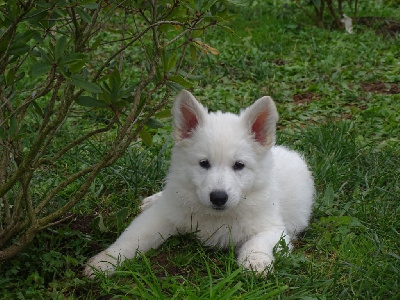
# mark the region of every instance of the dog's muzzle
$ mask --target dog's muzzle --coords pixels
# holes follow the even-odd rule
[[[220,210],[221,210],[225,209],[225,205],[228,200],[228,195],[225,191],[219,190],[215,190],[217,191],[212,191],[210,194],[210,201],[213,205],[213,209]]]

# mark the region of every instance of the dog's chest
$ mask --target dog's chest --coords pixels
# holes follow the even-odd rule
[[[241,244],[251,236],[257,233],[260,229],[256,222],[251,222],[252,220],[240,218],[230,218],[214,216],[203,216],[200,218],[192,217],[191,230],[195,232],[197,236],[205,245],[226,248],[233,244]]]
[[[232,243],[236,244],[238,242],[237,239],[241,239],[237,234],[237,229],[231,224],[225,224],[221,222],[210,224],[208,224],[203,221],[199,221],[197,224],[197,227],[195,231],[198,238],[206,245],[210,246],[214,246],[224,248],[228,247]]]

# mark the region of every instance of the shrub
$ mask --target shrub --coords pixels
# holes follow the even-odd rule
[[[324,15],[327,10],[332,22],[334,27],[338,28],[342,26],[341,19],[344,13],[344,7],[349,11],[351,11],[352,18],[356,18],[357,14],[358,6],[358,0],[317,0],[305,1],[313,7],[314,14],[308,11],[308,9],[304,7],[304,3],[299,0],[293,0],[299,9],[300,9],[318,26],[324,27]]]
[[[162,126],[155,117],[166,105],[172,92],[192,85],[190,78],[199,60],[207,54],[216,54],[217,50],[206,44],[206,30],[224,21],[227,14],[225,1],[209,0],[158,0],[102,1],[86,0],[22,1],[0,1],[0,183],[0,260],[8,259],[23,250],[39,231],[58,222],[76,203],[82,199],[101,170],[113,164],[124,152],[131,143],[140,137],[145,144],[151,146],[152,138],[149,128]],[[107,146],[93,150],[94,141]],[[85,163],[76,163],[81,157],[85,157]]]

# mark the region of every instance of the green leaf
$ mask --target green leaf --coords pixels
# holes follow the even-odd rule
[[[80,72],[85,65],[87,61],[87,55],[86,55],[82,53],[72,53],[63,58],[59,61],[59,65],[61,65],[68,66],[70,73],[74,74]]]
[[[25,72],[22,72],[18,74],[14,80],[14,82],[17,82],[23,79],[25,76],[26,75]]]
[[[17,120],[15,116],[12,116],[10,120],[10,126],[8,136],[10,137],[14,137],[16,133],[18,127]]]
[[[64,65],[58,65],[57,71],[65,78],[69,78],[70,76],[69,72],[67,70]]]
[[[200,30],[193,30],[192,35],[192,39],[199,38],[201,38],[202,37],[204,33],[204,29]]]
[[[93,10],[98,8],[98,4],[96,3],[82,4],[81,2],[80,6],[88,9]]]
[[[82,53],[73,53],[64,57],[64,58],[59,62],[63,64],[67,64],[74,63],[79,61],[86,60],[88,56]]]
[[[20,12],[20,9],[18,5],[17,6],[17,1],[9,1],[8,5],[6,5],[7,10],[13,21],[15,21],[17,19]]]
[[[151,118],[147,121],[146,126],[153,129],[155,129],[164,127],[164,124],[160,121],[154,118]]]
[[[190,12],[188,15],[188,10],[183,7],[178,7],[180,6],[176,7],[175,8],[167,17],[167,19],[170,20],[178,21],[184,23],[189,20]]]
[[[100,87],[98,85],[91,82],[86,81],[82,76],[75,74],[71,76],[71,83],[75,86],[83,89],[89,92],[94,93],[101,93],[102,91]]]
[[[11,85],[13,83],[15,76],[15,71],[14,69],[10,69],[7,73],[6,77],[5,80],[6,78],[6,83],[7,85]]]
[[[166,84],[167,87],[171,89],[177,93],[178,93],[182,90],[182,86],[181,85],[171,81],[167,81]]]
[[[102,214],[99,214],[98,219],[98,224],[97,224],[100,231],[100,232],[104,233],[102,232],[108,232],[108,228],[105,226]]]
[[[198,48],[196,47],[192,44],[190,46],[190,50],[191,60],[195,62],[196,60],[197,62],[198,56],[197,51],[198,53]]]
[[[36,110],[37,115],[38,114],[43,118],[44,118],[44,114],[42,110],[38,104],[34,101],[32,102],[35,112]]]
[[[7,133],[5,129],[1,127],[0,128],[0,139],[7,139]]]
[[[51,8],[52,4],[53,3],[49,3],[45,1],[35,1],[35,5],[39,7],[46,8]]]
[[[0,53],[5,51],[9,45],[12,34],[12,31],[10,31],[10,32],[4,35],[0,40]]]
[[[217,22],[222,23],[227,21],[222,17],[220,16],[207,16],[209,17],[205,17],[204,20],[211,23],[212,22]]]
[[[196,4],[194,0],[186,0],[188,1],[184,1],[183,4],[187,9],[192,10],[196,10],[196,7],[197,1]]]
[[[112,91],[116,90],[120,90],[121,86],[121,79],[120,74],[118,70],[119,69],[115,69],[111,74],[109,78],[109,81],[111,88]]]
[[[92,22],[92,19],[90,15],[85,11],[82,9],[78,7],[77,9],[76,7],[76,11],[83,21],[84,21],[89,24],[93,23]]]
[[[92,43],[91,48],[92,50],[96,50],[102,41],[104,39],[98,38]]]
[[[155,114],[155,118],[156,117],[161,119],[171,117],[171,110],[169,109],[164,109],[166,110],[159,111],[159,112]]]
[[[15,55],[18,56],[22,55],[28,52],[30,49],[29,45],[20,42],[16,42],[12,44],[9,50],[9,54]]]
[[[219,0],[210,0],[204,4],[203,3],[202,10],[203,11],[207,11]]]
[[[107,104],[111,104],[110,93],[107,89],[103,89],[102,93],[99,94],[98,97],[100,99]]]
[[[69,70],[72,74],[80,72],[85,65],[86,63],[83,59],[82,61],[78,61],[74,63],[67,65],[69,66]]]
[[[164,63],[163,65],[163,69],[160,68],[162,67],[160,67],[156,69],[156,77],[157,81],[162,81],[164,76]]]
[[[193,85],[194,84],[190,82],[181,76],[179,75],[173,75],[168,78],[168,80],[176,83],[185,88],[191,88]]]
[[[119,224],[123,223],[123,222],[127,217],[129,214],[129,209],[128,207],[124,207],[118,211],[112,215],[115,216],[118,223]]]
[[[40,53],[40,55],[43,61],[48,63],[51,64],[53,63],[53,59],[47,54],[45,50],[39,47],[37,47],[37,49]]]
[[[104,108],[109,106],[107,104],[92,97],[88,96],[80,96],[77,100],[76,98],[76,103],[82,106],[89,107]]]
[[[43,75],[48,72],[52,69],[52,64],[50,64],[47,62],[37,62],[31,66],[28,72],[29,75],[33,77],[38,77]]]
[[[176,63],[177,63],[178,57],[176,53],[175,53],[169,58],[166,68],[166,70],[164,71],[168,72],[175,67]]]
[[[57,61],[63,56],[67,43],[67,38],[65,36],[61,36],[57,41],[55,48],[55,58]]]
[[[35,23],[40,21],[46,18],[47,14],[47,12],[46,10],[42,10],[40,9],[40,5],[38,5],[39,1],[35,1],[36,9],[32,10],[25,15],[24,19],[26,19],[30,24]],[[51,6],[48,7],[52,7],[50,3],[47,3]]]
[[[139,134],[141,138],[143,143],[148,147],[152,147],[153,143],[153,141],[152,137],[148,131],[144,129],[142,129],[139,133]]]
[[[34,30],[25,30],[27,31],[17,33],[14,38],[14,40],[15,40],[22,43],[28,43],[32,38],[36,38],[40,37],[40,33],[38,31]]]

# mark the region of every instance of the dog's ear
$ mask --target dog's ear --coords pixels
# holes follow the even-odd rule
[[[173,129],[174,137],[176,141],[180,141],[190,137],[197,126],[202,123],[207,113],[206,109],[199,103],[191,93],[183,89],[178,96],[173,106],[172,112],[173,118]]]
[[[271,97],[266,96],[259,99],[253,104],[244,111],[241,115],[242,119],[252,135],[253,135],[255,140],[261,145],[265,147],[271,147],[275,142],[275,138],[276,124],[279,118],[277,110],[274,102]]]

